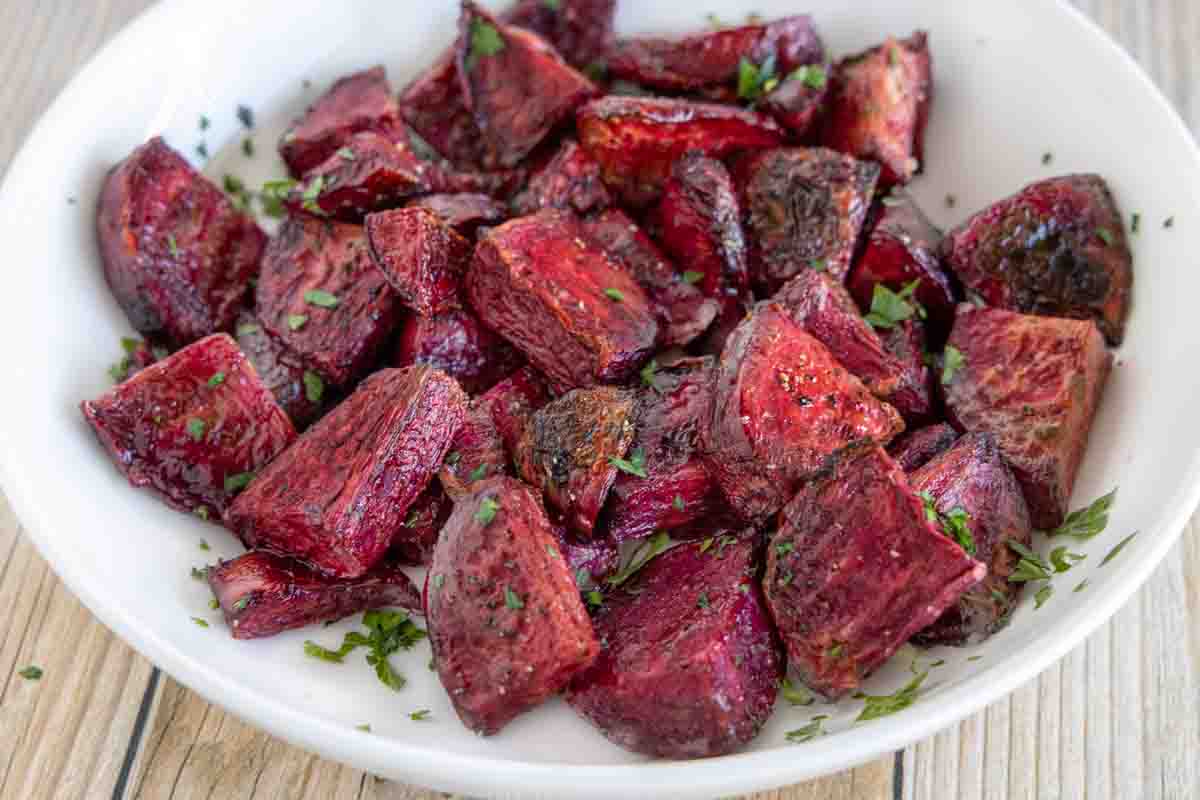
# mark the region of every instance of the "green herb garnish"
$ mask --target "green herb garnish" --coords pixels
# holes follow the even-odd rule
[[[1088,540],[1102,532],[1107,526],[1110,510],[1115,500],[1118,488],[1114,488],[1111,492],[1099,498],[1085,508],[1070,512],[1062,524],[1054,530],[1047,534],[1051,537],[1065,535],[1081,540]]]
[[[260,331],[261,329],[260,325],[252,323],[243,323],[237,327],[236,333],[239,337],[251,335]]]
[[[305,370],[302,377],[303,382],[305,389],[305,396],[308,401],[315,404],[319,404],[322,400],[325,388],[323,379],[316,373],[310,370]]]
[[[255,154],[255,145],[253,139],[247,137],[242,140],[242,151],[245,157],[249,158],[253,158]]]
[[[485,498],[481,501],[479,510],[475,513],[475,520],[486,526],[494,520],[500,505],[494,498]]]
[[[244,472],[226,477],[224,481],[224,490],[229,493],[236,492],[242,490],[252,481],[255,476],[255,472]]]
[[[697,606],[702,609],[706,609],[710,607],[710,602],[706,592],[701,592],[697,600]]]
[[[505,42],[498,29],[493,25],[486,21],[477,18],[472,20],[470,30],[470,46],[465,65],[468,72],[473,70],[480,58],[493,56],[505,50]]]
[[[606,296],[614,301],[619,303],[624,301],[624,294],[619,289],[609,287],[604,289],[604,293]]]
[[[519,610],[523,609],[525,604],[517,594],[509,587],[505,587],[504,594],[506,607],[511,610]]]
[[[678,494],[673,497],[672,505],[674,509],[680,512],[684,511],[686,507],[685,501],[681,495]]]
[[[353,150],[349,147],[342,147],[336,151],[336,155],[337,155],[344,160],[348,161],[352,161],[356,160],[356,156]]]
[[[860,695],[865,702],[864,707],[854,722],[860,722],[869,721],[889,715],[910,707],[918,697],[920,688],[930,673],[926,671],[915,676],[907,685],[890,695],[879,696],[867,695]]]
[[[1051,583],[1046,583],[1038,589],[1035,595],[1035,610],[1040,609],[1045,602],[1053,595],[1053,587]]]
[[[822,721],[828,719],[828,715],[817,715],[806,725],[800,728],[789,731],[785,734],[785,739],[790,743],[805,743],[826,734],[822,727]]]
[[[342,644],[337,650],[332,650],[310,641],[305,641],[304,650],[307,655],[334,663],[342,663],[345,656],[358,647],[366,647],[368,651],[366,658],[367,663],[374,668],[377,678],[385,685],[394,690],[402,689],[406,682],[404,678],[394,671],[388,659],[390,655],[401,649],[409,650],[426,636],[426,632],[413,623],[406,612],[378,610],[364,612],[362,622],[368,632],[353,631],[346,634]]]
[[[807,706],[812,704],[815,699],[807,689],[793,685],[789,679],[785,678],[780,681],[780,693],[787,702],[793,706]]]
[[[246,128],[251,130],[254,126],[254,114],[252,109],[245,105],[238,105],[236,109],[236,115],[239,121]]]
[[[283,217],[286,213],[284,202],[297,184],[291,179],[265,182],[259,194],[264,214],[273,218]]]
[[[190,618],[193,622],[193,623],[200,627],[205,628],[209,628],[210,626],[209,622],[203,618],[194,616]]]
[[[488,469],[488,464],[481,464],[471,472],[468,479],[471,483],[482,479],[487,475]]]
[[[223,371],[219,371],[214,373],[207,382],[208,387],[215,388],[224,383],[226,375]]]
[[[622,471],[640,478],[647,478],[648,476],[645,469],[646,459],[644,451],[639,447],[631,453],[628,460],[614,457],[609,457],[609,463]]]
[[[371,733],[371,724],[366,723],[355,726],[357,730],[367,733]]]
[[[1142,215],[1138,212],[1133,212],[1131,218],[1131,232],[1136,234],[1140,230]]]
[[[917,279],[904,286],[898,294],[883,284],[876,284],[873,291],[871,310],[866,316],[866,320],[876,328],[889,329],[901,322],[909,319],[916,315],[924,317],[923,308],[914,300],[910,301],[921,280]]]
[[[952,382],[956,373],[965,366],[965,359],[962,353],[958,349],[951,345],[947,345],[944,350],[943,365],[941,380],[944,385],[948,384]]]
[[[799,67],[788,76],[788,80],[798,80],[811,89],[818,90],[823,89],[827,83],[827,72],[825,66],[818,64],[812,64]]]
[[[414,721],[425,721],[429,720],[432,712],[428,709],[422,709],[410,713],[409,718]]]
[[[195,441],[200,441],[204,436],[206,429],[206,424],[202,419],[192,418],[186,422],[186,429],[191,438]]]
[[[760,66],[742,56],[738,68],[738,98],[753,103],[759,100],[775,88],[778,84],[778,80],[775,76],[776,62],[775,54],[771,53]]]
[[[293,314],[286,317],[286,322],[290,330],[295,331],[299,330],[307,324],[308,320],[308,315],[301,315]]]
[[[682,279],[685,283],[693,285],[704,279],[704,273],[689,270],[682,273]]]
[[[617,573],[607,579],[607,583],[612,586],[620,586],[626,582],[651,560],[669,548],[671,542],[668,533],[661,531],[643,541],[633,552],[626,563],[619,569]]]
[[[316,215],[325,216],[325,211],[316,203],[325,187],[326,179],[324,175],[317,175],[314,179],[310,180],[306,185],[301,195],[302,205],[303,210]]]
[[[1061,573],[1069,571],[1073,566],[1086,558],[1086,555],[1070,552],[1066,546],[1060,546],[1053,549],[1049,557],[1055,573]]]
[[[1112,246],[1115,242],[1114,234],[1106,228],[1100,226],[1096,231],[1098,237],[1108,246]]]
[[[338,297],[324,290],[315,289],[305,291],[303,297],[306,303],[319,307],[328,309],[332,309],[338,306],[340,301]]]
[[[658,366],[656,359],[650,360],[640,372],[640,378],[645,385],[657,391],[657,387],[655,383],[655,377]]]
[[[1117,557],[1130,542],[1137,536],[1139,532],[1135,531],[1115,545],[1102,560],[1099,565],[1101,568]]]
[[[172,258],[179,258],[179,250],[174,234],[168,234],[167,239],[168,248]]]

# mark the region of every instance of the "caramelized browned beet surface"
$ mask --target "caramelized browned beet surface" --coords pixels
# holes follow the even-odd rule
[[[403,208],[371,214],[366,218],[365,227],[373,260],[405,305],[423,316],[433,316],[457,305],[460,280],[470,260],[472,248],[469,242],[431,211],[419,208]]]
[[[1112,361],[1098,328],[1090,321],[1028,316],[998,309],[981,309],[961,304],[949,344],[961,353],[963,363],[945,388],[947,409],[953,422],[964,431],[991,433],[1022,487],[1035,529],[1052,530],[1062,523]]]
[[[874,443],[885,444],[904,428],[896,410],[878,400],[819,343],[795,323],[782,305],[763,304],[733,332],[726,344],[717,373],[711,424],[700,428],[707,465],[735,510],[747,521],[759,520],[779,510],[800,485],[831,465],[849,449]]]
[[[988,577],[970,590],[932,625],[919,633],[916,639],[925,644],[960,644],[989,635],[1001,626],[1018,600],[1021,584],[1008,581],[1020,557],[1007,545],[1011,540],[1028,547],[1031,543],[1032,531],[1028,508],[1017,482],[991,436],[987,434],[965,434],[956,444],[911,475],[913,489],[932,498],[934,507],[940,515],[949,515],[959,510],[966,512],[973,557],[988,566]]]
[[[219,334],[201,340],[144,369],[95,400],[82,403],[81,410],[115,464],[134,487],[149,488],[172,507],[184,511],[192,511],[206,519],[220,517],[243,481],[281,452],[296,437],[294,427],[230,336]]]
[[[354,393],[324,417],[258,475],[227,511],[226,524],[250,547],[260,547],[291,555],[330,575],[349,578],[363,575],[384,556],[405,519],[408,508],[424,490],[441,464],[466,414],[466,397],[456,383],[443,373],[426,367],[381,370],[362,382]]]
[[[479,404],[489,409],[510,458],[517,452],[517,448],[534,413],[544,406],[551,399],[544,377],[531,367],[525,366],[491,388],[478,399]]]
[[[636,401],[631,391],[609,387],[571,390],[535,413],[514,455],[519,474],[527,482],[545,492],[547,504],[561,512],[568,527],[583,538],[591,538],[598,516],[619,469],[613,461],[626,458],[633,440],[636,417]]]
[[[237,211],[223,193],[157,137],[136,149],[108,175],[100,197],[96,223],[105,276],[109,286],[135,330],[177,349],[218,331],[230,331],[256,270],[267,239],[251,217]]]
[[[469,492],[472,485],[480,480],[508,473],[509,458],[487,405],[477,401],[472,403],[463,424],[452,442],[450,451],[438,474],[440,481],[446,492],[452,499],[457,500]]]
[[[440,482],[435,480],[430,482],[425,490],[409,507],[405,520],[393,539],[391,548],[385,558],[402,564],[415,565],[429,565],[441,530],[453,509],[453,502],[445,493]]]
[[[505,22],[533,31],[543,37],[570,63],[580,70],[601,66],[611,39],[617,0],[521,0],[501,17]]]
[[[498,224],[508,218],[508,210],[503,204],[486,194],[472,193],[456,193],[431,195],[412,201],[408,207],[413,208],[423,208],[432,212],[446,224],[454,228],[462,235],[468,238],[473,238],[481,226]]]
[[[258,283],[256,312],[264,327],[311,367],[335,385],[345,385],[366,372],[399,319],[399,304],[382,274],[372,261],[363,227],[302,216],[288,218],[266,250]]]
[[[520,215],[532,214],[543,208],[561,208],[583,214],[603,210],[612,204],[612,199],[601,178],[599,165],[576,141],[569,139],[564,141],[548,161],[534,172],[525,188],[513,200],[513,210]]]
[[[520,353],[495,333],[483,325],[470,310],[455,308],[433,317],[413,315],[404,322],[393,357],[393,366],[401,367],[417,364],[425,364],[442,370],[456,379],[466,392],[473,395],[483,393],[524,364]]]
[[[357,132],[373,131],[395,141],[402,132],[399,110],[384,68],[376,67],[340,79],[288,128],[280,141],[279,151],[294,177],[300,177],[329,158]]]
[[[947,423],[939,423],[907,432],[895,440],[888,449],[889,453],[906,472],[911,473],[924,465],[951,447],[959,437],[959,433]]]
[[[929,625],[986,575],[986,566],[975,561],[927,520],[923,504],[898,465],[877,447],[856,458],[842,461],[832,475],[805,485],[782,511],[779,530],[770,541],[764,586],[768,605],[787,650],[790,674],[832,700],[852,691],[914,634]]]
[[[600,648],[572,576],[557,547],[553,531],[535,491],[514,479],[496,478],[481,483],[456,506],[443,531],[434,555],[426,597],[427,619],[438,675],[464,725],[483,735],[498,733],[509,721],[559,692],[578,671],[592,662]]]
[[[713,548],[701,553],[698,545],[681,545],[649,563],[631,586],[608,595],[595,620],[597,634],[605,644],[594,664],[571,681],[567,702],[617,744],[638,753],[665,758],[694,758],[727,754],[756,736],[772,711],[782,668],[769,620],[755,581],[754,543],[745,541],[721,549]]]
[[[601,165],[605,182],[622,196],[626,203],[638,208],[646,207],[657,200],[674,162],[686,152],[697,152],[715,158],[722,158],[737,150],[773,147],[782,144],[785,132],[771,119],[761,114],[724,105],[673,99],[632,97],[611,95],[584,105],[577,114],[577,129],[580,143]]]
[[[345,580],[326,577],[293,560],[267,552],[253,551],[208,569],[207,578],[234,638],[248,639],[272,636],[283,631],[323,622],[331,622],[368,609],[390,606],[397,606],[422,614],[420,593],[405,574],[395,565],[382,564],[361,577]]]
[[[933,94],[931,58],[925,32],[917,32],[904,41],[890,38],[876,48],[842,60],[836,67],[822,138],[823,145],[859,158],[872,160],[882,165],[881,183],[886,186],[907,183],[920,169],[922,164],[924,131]]]
[[[946,262],[967,288],[979,294],[988,304],[1025,313],[1095,320],[1111,345],[1121,344],[1132,290],[1132,258],[1125,235],[1123,219],[1104,180],[1096,175],[1073,175],[1037,182],[980,212],[948,234],[941,244]]]
[[[562,389],[628,379],[650,355],[660,335],[651,301],[635,280],[590,240],[576,218],[564,211],[544,210],[535,215],[513,220],[489,231],[477,247],[466,285],[470,302],[485,324],[519,348],[528,359]]]
[[[845,280],[872,198],[879,171],[879,166],[820,148],[780,148],[749,156],[739,163],[736,171],[741,189],[753,282],[760,291],[770,294],[801,271],[810,268],[826,271],[838,281]]]
[[[323,381],[313,373],[306,378],[306,370],[300,359],[266,331],[256,317],[244,310],[237,320],[236,337],[239,348],[246,354],[258,375],[298,430],[303,430],[320,415],[323,408],[325,390]]]

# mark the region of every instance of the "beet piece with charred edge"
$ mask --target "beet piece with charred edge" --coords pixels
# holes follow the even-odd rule
[[[256,477],[226,512],[225,522],[248,547],[268,549],[298,558],[327,574],[342,577],[362,576],[383,557],[400,529],[408,509],[433,478],[466,414],[467,398],[459,386],[444,373],[425,367],[383,370],[370,376],[344,401],[312,427]]]
[[[409,507],[404,522],[395,535],[385,559],[412,566],[428,566],[441,531],[453,508],[453,502],[445,493],[440,482],[435,480],[430,482],[426,489]]]
[[[452,443],[450,450],[438,474],[441,483],[447,494],[456,501],[471,491],[471,487],[480,480],[508,473],[509,458],[488,406],[475,401],[471,406],[462,425]]]
[[[768,295],[806,268],[822,269],[841,282],[847,275],[870,205],[880,167],[822,148],[781,148],[755,154],[740,161],[735,171],[741,190],[752,278],[758,290]]]
[[[1132,260],[1121,215],[1103,178],[1096,175],[1070,175],[1037,182],[980,212],[946,235],[942,243],[942,256],[966,288],[978,294],[987,304],[1024,313],[1095,320],[1111,345],[1121,344],[1132,291]]]
[[[686,345],[704,333],[716,318],[721,306],[719,300],[705,297],[695,286],[688,282],[666,258],[647,234],[623,210],[612,208],[583,220],[582,225],[588,236],[603,248],[610,257],[625,268],[648,294],[657,307],[661,336],[661,346],[666,348]]]
[[[804,70],[784,76],[780,83],[763,98],[762,108],[767,111],[797,139],[805,138],[818,122],[827,100],[829,91],[828,69],[824,64],[812,63]]]
[[[592,538],[597,519],[619,470],[616,462],[626,459],[635,434],[637,406],[633,392],[611,386],[571,390],[534,413],[514,454],[518,474],[527,482],[545,492],[548,506],[561,512],[568,527],[583,538]]]
[[[895,440],[888,448],[888,452],[906,472],[912,473],[951,447],[959,439],[959,433],[948,423],[938,423],[906,432]]]
[[[486,326],[470,310],[455,308],[432,317],[412,315],[406,320],[396,343],[392,364],[397,367],[424,364],[440,369],[455,378],[469,395],[481,394],[522,366],[525,362],[519,352]]]
[[[81,410],[115,464],[134,487],[150,489],[174,509],[194,512],[206,519],[222,514],[246,479],[286,448],[297,437],[293,425],[230,336],[217,334],[201,340],[144,369],[95,400],[82,403]]]
[[[922,167],[924,134],[933,94],[931,57],[925,32],[919,31],[904,40],[889,38],[878,47],[841,60],[835,69],[821,139],[822,144],[840,152],[882,164],[881,185],[907,184]]]
[[[677,99],[633,97],[611,95],[584,105],[577,113],[577,131],[580,143],[601,165],[603,178],[631,207],[645,208],[657,200],[676,160],[686,152],[695,152],[719,159],[739,150],[768,148],[780,146],[786,138],[783,129],[765,115],[724,105]]]
[[[917,634],[914,640],[922,644],[961,644],[982,639],[1001,628],[1019,598],[1021,584],[1008,581],[1020,558],[1007,543],[1014,542],[1030,547],[1032,530],[1028,508],[1020,488],[991,435],[967,433],[950,448],[910,475],[913,489],[932,499],[933,508],[942,516],[961,511],[966,513],[966,525],[970,534],[968,553],[989,567],[987,577],[965,594],[934,623]]]
[[[473,238],[482,226],[493,226],[506,220],[509,214],[506,206],[488,195],[477,193],[455,193],[430,195],[410,202],[407,208],[423,208],[433,213],[446,224],[458,231],[463,237]]]
[[[560,692],[573,676],[593,661],[600,647],[568,566],[560,556],[551,526],[535,490],[514,479],[495,478],[476,485],[474,492],[460,500],[442,532],[430,569],[431,580],[427,588],[427,621],[438,675],[462,722],[473,731],[486,735],[495,734],[514,718]]]
[[[882,449],[872,448],[859,457],[842,461],[831,475],[805,485],[782,511],[778,530],[769,543],[767,568],[763,582],[768,607],[787,650],[789,673],[794,678],[833,701],[855,689],[916,632],[927,627],[986,575],[987,567],[971,558],[926,517],[922,500],[910,486],[904,472]]]
[[[888,351],[902,366],[898,388],[887,399],[897,410],[909,426],[925,423],[932,419],[936,412],[933,371],[926,362],[926,338],[924,324],[919,319],[909,319],[897,323],[886,335],[884,343]]]
[[[397,104],[383,66],[376,67],[341,78],[286,130],[279,143],[279,152],[293,176],[300,177],[328,159],[355,134],[364,131],[374,131],[394,141],[403,129]]]
[[[716,361],[710,357],[677,359],[659,364],[649,378],[650,384],[638,392],[639,416],[636,434],[630,450],[644,454],[646,478],[624,472],[618,474],[602,519],[604,531],[618,543],[652,535],[659,530],[669,530],[676,539],[685,536],[684,530],[700,525],[711,531],[722,516],[727,516],[725,502],[720,490],[708,474],[699,451],[700,427],[710,423],[712,399],[712,379]]]
[[[632,276],[607,256],[598,245],[586,239],[586,232],[575,217],[567,212],[548,209],[531,216],[513,220],[489,231],[477,246],[466,284],[469,301],[484,323],[511,342],[561,389],[627,380],[651,354],[660,336],[653,304]]]
[[[832,465],[849,450],[888,442],[904,428],[897,411],[875,398],[863,384],[834,359],[827,349],[794,322],[786,308],[776,304],[762,304],[730,334],[718,367],[710,426],[701,426],[702,445],[708,468],[734,509],[745,521],[758,521],[780,509],[801,484]]]
[[[479,397],[477,403],[489,409],[510,458],[516,454],[518,446],[533,415],[550,401],[551,397],[544,378],[534,368],[526,366],[521,368]]]
[[[323,409],[324,383],[314,373],[306,378],[306,370],[300,358],[291,352],[278,340],[269,334],[252,313],[244,310],[237,320],[236,339],[239,347],[249,359],[259,377],[291,420],[297,430],[302,430],[319,417]]]
[[[372,258],[402,302],[420,315],[432,317],[457,305],[460,282],[472,255],[472,245],[431,211],[418,208],[405,208],[370,214],[364,223]]]
[[[927,310],[931,334],[939,345],[944,341],[952,325],[959,296],[954,282],[943,270],[938,252],[942,236],[919,208],[910,194],[902,190],[895,190],[883,200],[877,220],[866,237],[863,250],[847,280],[847,287],[865,313],[871,309],[876,285],[883,285],[897,294],[914,281],[919,281],[912,297]]]
[[[613,742],[635,752],[663,758],[696,758],[727,754],[754,738],[771,715],[783,666],[756,580],[755,544],[744,540],[718,552],[714,547],[703,554],[696,545],[679,546],[650,562],[638,575],[633,584],[608,595],[595,619],[596,633],[606,643],[593,665],[573,678],[566,701]]]
[[[136,149],[107,176],[99,198],[96,225],[105,277],[112,292],[136,331],[154,340],[178,349],[216,332],[229,331],[249,289],[267,239],[251,217],[236,210],[227,197],[158,136]]]
[[[507,23],[533,31],[548,41],[567,61],[580,70],[590,70],[602,66],[611,41],[617,0],[521,0],[501,17]]]
[[[612,198],[600,177],[600,165],[573,140],[566,140],[546,163],[534,172],[526,186],[513,200],[512,206],[517,215],[527,215],[544,208],[562,208],[582,214],[603,210],[612,204]]]
[[[559,123],[568,118],[581,105],[600,93],[595,84],[573,68],[539,35],[524,29],[504,24],[469,0],[463,0],[457,51],[458,70],[464,98],[484,142],[483,164],[490,168],[513,167],[522,161]]]
[[[382,564],[362,576],[348,580],[331,578],[315,572],[300,562],[267,552],[253,551],[207,569],[207,579],[234,639],[242,640],[274,636],[281,632],[323,622],[332,622],[369,609],[395,605],[416,613],[422,613],[420,594],[407,575],[394,565]]]
[[[1052,530],[1063,523],[1076,475],[1086,449],[1088,436],[1113,360],[1096,325],[1091,321],[1023,315],[999,309],[979,309],[967,304],[960,305],[948,346],[960,352],[962,364],[943,386],[951,422],[964,431],[991,433],[1021,485],[1036,529]]]
[[[776,74],[785,75],[800,66],[821,62],[824,57],[824,48],[809,15],[794,15],[764,24],[755,24],[694,34],[680,38],[636,37],[617,40],[607,54],[608,71],[611,75],[648,87],[677,92],[689,92],[712,86],[738,83],[740,61],[744,59],[759,67],[771,59]]]

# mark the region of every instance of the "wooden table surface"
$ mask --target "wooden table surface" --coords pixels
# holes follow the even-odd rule
[[[0,798],[66,797],[243,798],[437,798],[443,795],[384,781],[296,749],[255,729],[177,684],[108,631],[68,592],[22,534],[19,523],[0,494],[0,700]],[[1006,798],[1125,800],[1129,798],[1200,799],[1200,517],[1147,584],[1116,617],[1061,662],[1008,697],[958,725],[890,757],[835,776],[756,796],[778,800]],[[0,0],[0,175],[39,115],[89,55],[148,3],[142,0]],[[1077,0],[1077,4],[1127,47],[1176,104],[1193,131],[1200,130],[1200,0]],[[25,680],[17,672],[32,663],[45,670],[41,681]]]

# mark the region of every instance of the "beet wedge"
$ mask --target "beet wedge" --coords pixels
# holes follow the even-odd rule
[[[424,492],[409,506],[404,522],[393,538],[392,543],[385,560],[413,566],[427,566],[430,562],[441,531],[453,508],[453,502],[445,493],[439,481],[431,481]]]
[[[476,395],[486,391],[525,364],[521,354],[502,338],[483,324],[477,316],[467,309],[454,308],[432,317],[412,315],[404,322],[394,350],[392,365],[398,367],[422,364],[440,369],[456,379],[466,392]]]
[[[433,316],[457,305],[461,279],[470,261],[472,245],[432,211],[419,208],[403,208],[371,214],[366,218],[365,227],[372,259],[405,305],[422,316]]]
[[[456,500],[469,493],[473,484],[484,479],[507,474],[510,460],[489,408],[486,403],[473,402],[460,429],[452,442],[450,450],[438,474],[441,483],[450,499]]]
[[[478,398],[478,403],[489,410],[510,459],[517,452],[517,448],[534,413],[547,404],[551,398],[549,389],[543,376],[531,367],[525,366],[498,383]]]
[[[909,431],[899,437],[889,446],[888,451],[905,472],[913,472],[953,446],[960,434],[948,423],[940,423]]]
[[[530,215],[543,208],[560,208],[583,214],[604,210],[612,204],[612,197],[601,179],[600,166],[576,141],[567,139],[544,164],[533,173],[523,190],[513,199],[512,206],[517,215]]]
[[[300,358],[287,349],[282,342],[270,335],[252,313],[243,310],[236,324],[236,342],[249,359],[260,379],[292,421],[297,430],[302,430],[320,416],[328,400],[324,380],[314,372],[306,368]]]
[[[432,212],[443,222],[453,228],[462,236],[472,239],[482,226],[493,226],[506,220],[509,216],[507,207],[487,194],[465,192],[467,193],[439,194],[429,195],[410,202],[407,207],[425,209]]]

